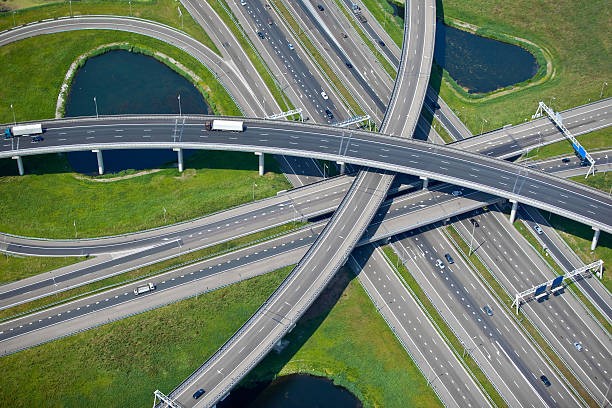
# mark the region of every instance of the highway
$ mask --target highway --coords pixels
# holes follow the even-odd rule
[[[28,138],[16,149],[11,149],[11,143],[4,142],[0,147],[0,158],[65,151],[124,148],[181,148],[246,151],[310,157],[355,164],[426,177],[489,193],[553,212],[608,232],[612,232],[612,200],[602,192],[537,171],[504,161],[443,146],[366,132],[287,122],[266,121],[253,119],[245,120],[246,131],[238,133],[205,131],[202,117],[185,117],[181,140],[173,140],[174,128],[177,117],[151,116],[147,117],[107,117],[100,120],[93,118],[49,121],[43,123],[46,139],[41,143],[31,143]],[[400,121],[403,131],[417,123],[415,121]]]
[[[532,301],[523,304],[520,308],[539,330],[559,356],[597,401],[601,401],[612,378],[612,341],[608,333],[599,325],[593,324],[594,320],[581,303],[567,291],[556,296],[552,296],[540,302]],[[527,244],[523,238],[507,221],[504,215],[495,210],[477,217],[480,227],[474,228],[466,219],[454,224],[463,237],[469,237],[472,229],[475,229],[474,243],[475,251],[491,271],[510,297],[521,291],[545,282],[553,278],[555,274],[539,255]],[[577,341],[582,344],[584,350],[578,351],[572,343]]]
[[[386,321],[446,407],[482,407],[491,405],[472,377],[455,355],[411,294],[406,291],[401,281],[387,263],[380,250],[373,245],[367,245],[353,250],[348,263],[380,313]]]
[[[392,246],[401,257],[408,269],[447,323],[466,346],[481,368],[488,374],[500,393],[510,406],[575,406],[580,405],[517,327],[512,320],[478,279],[470,272],[470,268],[447,240],[441,230],[415,230],[410,233],[399,236]],[[546,375],[554,384],[547,388],[540,380],[540,375]],[[455,263],[450,265],[443,256],[449,252]],[[445,268],[442,269],[435,265],[437,259],[444,259]],[[489,306],[494,314],[490,317],[483,311],[483,306]]]

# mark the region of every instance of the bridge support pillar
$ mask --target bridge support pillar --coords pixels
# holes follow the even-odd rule
[[[512,202],[512,207],[510,215],[510,223],[512,224],[515,222],[517,209],[518,207],[518,202],[515,200],[510,200],[511,204]]]
[[[344,175],[346,170],[346,166],[344,162],[337,162],[338,165],[340,165],[340,174]]]
[[[594,234],[591,246],[591,251],[594,251],[598,243],[598,241],[600,234],[600,230],[595,228],[593,228],[594,230]]]
[[[92,150],[93,153],[96,153],[98,166],[98,171],[99,175],[105,174],[104,173],[104,167],[102,151],[98,149]]]
[[[23,176],[24,174],[24,169],[23,162],[21,156],[15,156],[11,158],[17,161],[18,171],[20,176]]]
[[[255,152],[254,154],[258,156],[259,156],[259,162],[258,167],[259,175],[262,176],[264,175],[264,153],[260,152]]]
[[[183,172],[183,153],[182,148],[175,148],[172,150],[177,152],[178,160],[178,170],[179,172]]]
[[[427,177],[420,176],[420,178],[423,182],[423,186],[422,187],[424,190],[428,188],[429,178]]]

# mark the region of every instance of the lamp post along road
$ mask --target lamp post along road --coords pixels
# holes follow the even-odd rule
[[[179,116],[182,116],[181,104],[180,99],[181,101],[180,95],[179,93],[177,98],[178,100],[179,112]]]
[[[93,98],[95,106],[96,114],[96,118],[98,119],[99,117],[97,103],[96,96],[93,97]]]
[[[600,99],[602,99],[603,94],[604,86],[607,86],[608,84],[607,82],[604,82],[603,81],[602,86],[600,94]]]
[[[12,112],[14,120],[14,126],[16,126],[16,120],[15,113],[14,109],[13,104],[10,104],[10,105]]]

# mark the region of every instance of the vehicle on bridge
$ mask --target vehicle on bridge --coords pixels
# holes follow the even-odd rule
[[[42,134],[43,130],[41,124],[30,124],[26,125],[21,125],[10,127],[12,128],[5,129],[4,134],[5,139],[8,139],[14,137],[29,135],[35,135]]]
[[[205,129],[209,131],[227,131],[240,132],[244,131],[244,125],[243,121],[225,120],[209,120],[205,122]]]

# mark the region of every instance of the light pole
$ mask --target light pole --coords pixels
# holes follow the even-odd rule
[[[181,19],[181,29],[183,29],[183,17],[182,12],[179,5],[178,7],[177,5],[177,8],[179,15]]]
[[[131,0],[129,2],[130,16],[131,18],[132,14],[131,1]]]
[[[323,170],[324,179],[326,179],[326,175],[327,163],[324,163]]]
[[[607,82],[603,82],[600,94],[600,99],[602,98],[603,94],[604,86],[607,86],[608,84]]]
[[[76,224],[76,220],[74,220],[73,223],[74,228],[75,232],[75,240],[77,237],[77,231]]]
[[[253,183],[252,190],[252,201],[256,200],[255,199],[254,190],[256,186],[257,188],[257,184],[255,183]]]
[[[180,104],[181,97],[180,99],[180,94],[178,94],[177,100],[178,98],[179,112],[179,116],[182,116],[181,103]]]
[[[14,10],[13,15],[14,26],[16,26],[15,16],[16,12]]]
[[[93,99],[95,106],[96,113],[96,117],[97,119],[99,118],[98,111],[96,96],[94,96]]]
[[[15,127],[16,125],[16,120],[15,113],[14,109],[13,104],[10,104],[11,109],[13,114],[14,122]]]
[[[70,17],[73,17],[73,14],[71,4],[72,1],[71,0],[69,1],[70,9]]]
[[[551,96],[551,98],[549,100],[549,107],[552,109],[551,103],[552,105],[552,100],[553,100],[557,99],[553,96]]]
[[[489,123],[488,122],[487,120],[483,118],[483,121],[481,127],[481,134],[480,132],[481,136],[483,134],[484,124],[485,122]]]
[[[166,212],[167,212],[165,207],[163,207],[164,217],[164,225],[166,222]]]
[[[471,236],[469,252],[468,257],[471,256],[472,251],[472,247],[474,235],[476,225],[476,221],[474,221],[473,224],[473,228]]]

